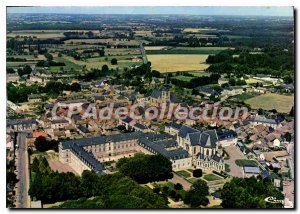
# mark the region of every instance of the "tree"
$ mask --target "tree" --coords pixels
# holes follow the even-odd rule
[[[293,105],[290,111],[289,116],[292,116],[293,118],[294,114],[294,107]]]
[[[230,78],[228,83],[230,84],[228,85],[235,86],[236,84],[236,82],[234,78]]]
[[[200,180],[196,180],[191,187],[191,190],[187,192],[185,197],[184,199],[184,203],[189,204],[193,208],[199,207],[200,205],[205,206],[209,203],[208,198],[206,197],[209,193],[207,184],[205,181],[198,179]]]
[[[153,155],[137,154],[132,158],[123,158],[118,161],[117,166],[122,174],[128,176],[134,180],[139,183],[145,183],[164,180],[172,178],[173,174],[172,173],[172,165],[170,161],[166,158],[161,155]]]
[[[200,169],[195,169],[193,172],[193,177],[199,178],[197,177],[202,177],[202,170]]]
[[[106,64],[102,66],[102,72],[108,72],[109,70],[109,68]]]
[[[257,112],[258,112],[258,115],[263,115],[264,112],[263,109],[259,108]]]
[[[38,158],[35,157],[33,160],[33,163],[31,165],[31,169],[33,172],[37,172],[39,169],[39,162]]]
[[[175,185],[174,183],[174,188],[177,190],[182,190],[183,188],[182,184],[178,183],[176,183]]]
[[[286,141],[290,142],[292,139],[292,137],[290,133],[288,132],[284,134],[284,137]]]
[[[70,87],[70,90],[76,92],[82,91],[81,90],[81,85],[79,83],[75,82],[76,83],[72,83]]]
[[[282,207],[282,204],[275,204],[267,203],[263,202],[266,197],[276,197],[277,200],[282,200],[284,197],[282,193],[278,190],[274,186],[271,180],[266,179],[262,180],[254,177],[248,178],[238,178],[234,177],[230,182],[226,183],[221,191],[222,207],[227,208],[267,208],[278,207]]]
[[[112,58],[111,63],[112,65],[116,65],[117,63],[117,59],[116,58]]]

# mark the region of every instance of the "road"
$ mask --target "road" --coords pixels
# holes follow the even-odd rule
[[[175,173],[173,173],[173,178],[168,181],[170,181],[175,184],[178,183],[182,184],[183,188],[183,189],[187,191],[191,189],[190,188],[192,184],[186,180]]]
[[[28,153],[26,141],[26,133],[19,132],[17,136],[17,143],[19,148],[17,149],[16,154],[16,161],[17,179],[18,177],[19,181],[17,184],[16,198],[17,198],[16,204],[16,208],[29,208],[30,206],[30,199],[28,195],[29,185],[29,176],[28,157]]]
[[[288,161],[289,166],[290,170],[291,177],[294,181],[294,160],[295,162],[294,157],[294,143],[289,143],[291,144],[288,144],[287,150],[289,154]]]

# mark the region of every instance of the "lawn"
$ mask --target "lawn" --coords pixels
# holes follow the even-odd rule
[[[245,100],[245,103],[249,104],[253,109],[257,109],[261,108],[265,110],[270,110],[275,109],[279,112],[284,113],[288,113],[294,105],[294,96],[289,96],[277,94],[269,93],[267,94],[265,94],[255,97]]]
[[[214,174],[207,174],[203,176],[204,179],[208,181],[212,181],[224,179]]]
[[[200,71],[206,69],[209,65],[205,63],[206,58],[207,59],[208,55],[202,54],[204,55],[200,55],[178,54],[158,54],[156,55],[147,55],[148,60],[151,62],[152,66],[152,70],[157,70],[164,73],[167,72],[188,71]]]
[[[168,187],[168,192],[169,192],[173,190],[178,194],[182,196],[183,199],[186,193],[187,192],[183,189],[179,190],[176,190],[174,187],[174,183],[170,182],[157,182],[159,183],[154,183],[154,187],[162,189],[160,190],[163,191],[163,187]]]
[[[239,167],[248,166],[257,166],[257,165],[256,161],[252,160],[244,159],[237,159],[239,160],[235,160],[236,165],[241,166]]]
[[[186,178],[191,177],[191,173],[187,172],[189,171],[182,170],[180,171],[175,172],[181,176]]]
[[[244,101],[251,98],[255,97],[256,96],[248,93],[245,93],[241,94],[231,97],[237,99],[239,101]]]

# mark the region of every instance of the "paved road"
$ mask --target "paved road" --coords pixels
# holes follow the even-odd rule
[[[30,200],[28,194],[29,186],[29,182],[28,153],[27,149],[26,138],[25,139],[26,134],[19,132],[17,136],[17,143],[19,147],[16,152],[16,159],[17,179],[18,177],[19,181],[17,184],[17,189],[16,193],[17,197],[16,206],[18,208],[29,208],[30,204],[29,206]]]
[[[178,183],[182,184],[184,190],[187,190],[185,191],[189,190],[192,184],[186,180],[175,173],[173,173],[173,178],[168,181],[170,181],[175,184]]]
[[[294,160],[295,162],[294,157],[294,143],[290,143],[287,148],[287,150],[289,154],[288,160],[290,171],[291,177],[294,181]]]

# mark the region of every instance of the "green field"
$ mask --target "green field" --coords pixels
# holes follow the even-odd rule
[[[207,174],[203,176],[204,179],[208,181],[212,181],[224,179],[214,174]]]
[[[270,110],[275,109],[279,112],[286,113],[290,112],[291,109],[294,104],[294,96],[289,96],[277,94],[273,94],[269,93],[267,94],[265,94],[258,96],[245,100],[245,103],[249,104],[253,109],[257,109],[261,108],[265,110]]]
[[[238,100],[239,101],[244,101],[251,98],[255,97],[256,96],[249,93],[244,93],[242,94],[236,95],[231,98],[233,98]]]
[[[182,75],[173,77],[172,78],[184,81],[188,81],[187,82],[194,78],[194,77],[189,76],[185,76]]]
[[[223,50],[225,50],[229,48],[227,47],[174,47],[176,48],[164,49],[153,50],[148,50],[146,51],[147,55],[156,54],[216,54]]]
[[[239,167],[248,166],[257,166],[257,162],[253,160],[243,159],[239,159],[235,161],[236,165],[241,166]]]

